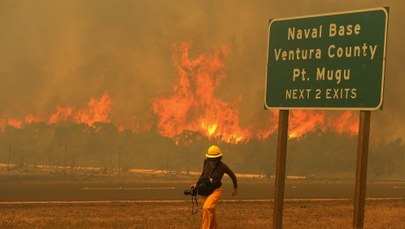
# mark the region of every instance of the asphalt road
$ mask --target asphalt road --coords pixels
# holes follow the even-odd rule
[[[103,201],[144,200],[186,200],[190,197],[183,194],[184,190],[189,186],[183,182],[123,183],[73,183],[0,183],[0,202],[27,201]],[[287,183],[285,187],[285,199],[311,199],[340,198],[354,198],[354,183]],[[274,191],[274,184],[270,182],[257,183],[249,182],[244,183],[240,181],[239,194],[237,197],[231,197],[232,187],[230,183],[225,183],[223,199],[272,199]],[[367,184],[367,192],[366,197],[375,198],[405,198],[405,183],[397,182],[384,182],[382,183],[371,183]]]

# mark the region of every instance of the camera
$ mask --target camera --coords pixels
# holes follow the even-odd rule
[[[195,196],[197,195],[197,189],[193,186],[188,189],[184,190],[184,195],[188,195]]]

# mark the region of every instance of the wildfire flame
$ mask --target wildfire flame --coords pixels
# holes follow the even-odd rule
[[[358,128],[359,124],[358,116],[355,115],[355,113],[349,111],[345,111],[338,117],[333,119],[329,119],[327,125],[324,126],[327,127],[332,130],[340,134],[347,132],[355,136],[358,132]]]
[[[353,135],[356,135],[358,131],[358,117],[354,116],[354,112],[347,111],[343,112],[340,116],[336,117],[328,117],[324,112],[320,111],[305,111],[295,110],[291,112],[289,127],[289,138],[295,138],[300,137],[304,135],[317,129],[324,131],[330,130],[335,132],[339,134],[346,132]]]
[[[237,105],[240,99],[227,103],[213,96],[215,89],[220,83],[225,76],[224,65],[224,59],[227,54],[227,50],[224,46],[219,50],[197,56],[195,59],[190,59],[189,52],[192,43],[183,43],[175,46],[175,53],[173,59],[179,75],[178,82],[172,87],[172,95],[165,97],[158,97],[153,102],[153,111],[159,118],[157,125],[159,132],[164,136],[172,138],[178,141],[182,134],[189,131],[197,132],[209,138],[217,138],[223,141],[235,143],[242,141],[249,136],[248,131],[241,129],[239,125],[239,118],[237,110]]]
[[[110,96],[106,91],[97,101],[97,99],[91,98],[88,104],[88,109],[86,110],[80,110],[75,113],[73,119],[78,123],[83,123],[93,127],[95,122],[100,122],[109,123],[110,121],[109,114],[110,110],[111,112],[112,100]]]
[[[21,128],[23,124],[23,122],[19,120],[13,118],[11,119],[6,120],[6,124],[9,126],[11,126],[15,128]]]
[[[294,110],[290,115],[289,128],[289,137],[292,138],[300,137],[308,132],[311,132],[324,123],[324,116],[322,113],[309,111]]]
[[[72,107],[67,107],[57,106],[54,114],[50,114],[48,118],[42,118],[38,116],[33,115],[29,115],[23,120],[13,119],[15,118],[8,119],[4,119],[0,120],[0,129],[4,128],[4,126],[10,126],[16,128],[22,128],[24,124],[37,123],[42,122],[46,122],[49,124],[55,124],[63,121],[72,120],[76,123],[80,124],[83,123],[93,127],[95,122],[101,122],[108,123],[110,122],[109,115],[110,109],[111,111],[112,100],[107,91],[98,99],[92,97],[88,103],[88,109],[76,110]]]
[[[173,61],[178,73],[177,79],[168,95],[155,97],[150,107],[157,118],[156,128],[158,132],[163,136],[173,139],[176,143],[192,141],[191,137],[202,136],[219,141],[235,144],[247,141],[252,138],[265,139],[277,131],[278,121],[278,112],[274,110],[263,111],[262,117],[256,118],[257,122],[246,127],[240,127],[238,104],[242,101],[242,97],[235,98],[232,102],[227,102],[215,97],[214,93],[225,77],[225,59],[228,54],[228,49],[224,47],[201,54],[194,58],[190,57],[191,42],[174,45]],[[99,98],[90,98],[86,109],[76,109],[71,106],[57,106],[54,112],[45,117],[38,115],[28,115],[23,119],[0,117],[0,131],[8,126],[16,128],[21,128],[26,124],[43,122],[52,125],[67,121],[79,124],[85,124],[91,127],[95,127],[95,123],[99,122],[106,123],[111,123],[110,114],[113,102],[108,92],[104,92]],[[289,116],[289,138],[299,138],[314,130],[328,131],[330,130],[340,134],[347,133],[354,135],[358,133],[358,117],[349,111],[339,113],[338,117],[332,117],[321,111],[308,111],[292,110]],[[138,133],[150,131],[153,125],[150,117],[142,118],[132,116],[125,121],[121,120],[114,123],[118,132],[123,132],[128,129]]]
[[[55,124],[61,121],[65,121],[70,117],[72,116],[73,112],[73,108],[69,107],[61,107],[59,105],[56,109],[56,112],[50,116],[48,120],[48,124]]]

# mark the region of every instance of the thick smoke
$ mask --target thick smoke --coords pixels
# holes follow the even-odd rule
[[[263,103],[267,48],[267,27],[268,19],[385,6],[390,6],[389,38],[387,56],[384,111],[372,113],[372,136],[377,139],[394,138],[405,138],[403,114],[405,104],[402,100],[403,84],[404,80],[401,73],[401,62],[405,47],[403,43],[405,17],[403,11],[405,4],[401,1],[272,1],[266,0],[244,1],[166,1],[162,0],[154,1],[111,1],[103,0],[71,1],[49,1],[0,1],[0,119],[9,118],[22,119],[29,114],[44,115],[54,113],[57,106],[72,106],[80,109],[86,106],[90,97],[100,97],[106,90],[112,96],[111,122],[130,126],[131,120],[142,120],[149,116],[153,99],[170,91],[173,82],[178,76],[172,61],[173,45],[190,40],[193,44],[191,55],[200,53],[224,45],[229,46],[229,52],[226,62],[226,78],[217,90],[216,95],[224,101],[233,101],[237,96],[242,98],[239,104],[241,126],[251,126],[264,121],[263,114]]]

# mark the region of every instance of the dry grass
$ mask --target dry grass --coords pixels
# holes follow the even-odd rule
[[[191,229],[200,227],[201,214],[191,215],[191,202],[134,202],[130,203],[116,202],[109,203],[78,203],[70,204],[66,203],[18,204],[0,204],[0,228],[143,228],[184,228]],[[302,200],[286,201],[284,208],[283,228],[352,228],[352,216],[353,210],[352,201],[346,200],[316,201]],[[271,202],[258,202],[221,202],[218,206],[217,211],[220,218],[221,228],[256,228],[271,228],[273,211]],[[405,199],[397,200],[367,200],[366,209],[365,228],[405,228]]]

